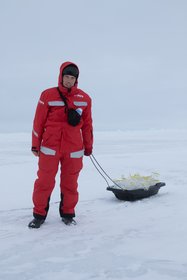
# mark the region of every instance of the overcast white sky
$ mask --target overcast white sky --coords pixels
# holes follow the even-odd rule
[[[58,78],[59,68],[62,62],[69,60],[77,63],[80,69],[79,87],[89,93],[93,100],[93,113],[95,129],[125,129],[134,128],[138,129],[145,128],[186,127],[187,109],[187,6],[187,0],[73,0],[69,1],[59,0],[0,0],[0,94],[1,98],[0,123],[0,132],[7,131],[27,131],[31,130],[36,105],[41,92],[46,88],[56,86]]]

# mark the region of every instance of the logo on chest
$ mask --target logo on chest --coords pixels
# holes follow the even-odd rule
[[[76,97],[78,97],[83,98],[84,96],[80,94],[77,94]]]

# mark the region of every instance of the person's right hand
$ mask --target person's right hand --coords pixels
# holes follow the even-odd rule
[[[35,156],[39,156],[39,152],[37,151],[32,151],[32,152]]]
[[[39,151],[34,147],[31,148],[32,153],[36,156],[39,156]]]

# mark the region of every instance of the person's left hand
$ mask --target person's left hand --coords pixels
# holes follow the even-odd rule
[[[90,156],[92,153],[92,148],[86,148],[84,151],[84,155],[86,156]]]

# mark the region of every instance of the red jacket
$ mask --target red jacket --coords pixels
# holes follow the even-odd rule
[[[85,149],[91,149],[93,144],[93,134],[91,110],[91,99],[86,93],[81,90],[77,88],[78,80],[69,93],[67,88],[63,87],[62,82],[62,72],[64,68],[70,64],[75,64],[70,62],[67,62],[62,64],[60,68],[60,72],[58,82],[58,87],[59,89],[67,99],[69,107],[74,109],[78,108],[82,108],[82,116],[81,121],[78,125],[74,127],[68,124],[67,119],[67,115],[65,111],[65,105],[60,96],[57,87],[52,88],[45,90],[41,95],[37,107],[33,124],[32,141],[32,147],[35,147],[39,152],[41,146],[46,148],[50,150],[53,154],[64,153],[62,152],[69,153],[79,151]]]

